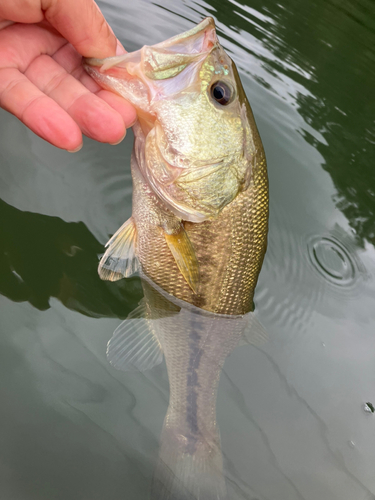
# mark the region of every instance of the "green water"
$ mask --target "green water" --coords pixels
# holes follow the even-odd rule
[[[366,401],[375,404],[375,98],[375,4],[371,1],[282,0],[278,2],[198,1],[130,2],[116,0],[99,3],[115,32],[129,51],[161,41],[188,28],[209,14],[216,18],[220,40],[236,62],[261,134],[269,165],[271,212],[269,246],[255,298],[258,315],[269,332],[269,344],[235,350],[225,364],[219,390],[218,415],[230,499],[269,500],[366,500],[375,498],[375,415],[363,408]],[[131,213],[131,181],[129,163],[133,135],[116,147],[85,140],[83,150],[73,155],[54,148],[33,135],[11,115],[0,112],[0,402],[0,497],[6,500],[148,500],[160,432],[168,401],[168,380],[164,364],[145,374],[116,372],[106,361],[106,344],[118,323],[135,307],[143,294],[138,278],[107,284],[96,273],[97,257],[107,239]]]

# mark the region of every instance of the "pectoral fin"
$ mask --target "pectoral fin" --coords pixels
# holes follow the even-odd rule
[[[106,244],[107,249],[100,261],[98,269],[99,276],[104,280],[116,281],[124,277],[128,277],[138,271],[139,263],[135,253],[136,231],[136,227],[132,218],[129,218],[119,229]]]
[[[182,224],[180,231],[175,234],[170,234],[164,233],[167,244],[170,249],[178,267],[191,289],[196,293],[198,288],[199,280],[199,267],[194,248]]]

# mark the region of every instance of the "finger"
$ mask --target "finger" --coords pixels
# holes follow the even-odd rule
[[[71,44],[67,44],[60,49],[54,54],[53,59],[58,63],[69,73],[82,83],[87,89],[96,94],[120,114],[124,121],[126,129],[133,125],[136,119],[136,112],[133,106],[123,98],[111,92],[101,89],[97,83],[87,74],[82,65],[82,58],[72,46]]]
[[[73,76],[78,80],[89,90],[94,93],[99,91],[101,87],[90,77],[84,69],[82,63],[83,58],[74,48],[70,43],[68,43],[56,52],[52,57],[59,65],[65,69],[65,71]]]
[[[78,149],[82,143],[82,137],[80,129],[73,119],[55,102],[44,94],[38,89],[21,73],[17,69],[11,68],[0,69],[0,106],[14,115],[19,119],[36,134],[52,144],[60,148],[72,151]]]
[[[15,24],[0,31],[0,68],[18,68],[22,73],[35,58],[41,54],[53,54],[64,45],[67,44],[66,40],[58,34],[54,32],[52,28],[48,29],[42,25],[27,25]]]
[[[61,67],[58,63],[48,56],[43,55],[35,59],[29,66],[25,73],[32,83],[48,96],[58,103],[77,123],[85,135],[102,142],[113,143],[119,142],[125,135],[126,131],[124,121],[119,113],[94,94]]]
[[[4,19],[0,19],[0,30],[1,30],[13,24],[14,24],[14,22],[9,20]]]
[[[105,90],[100,90],[95,94],[99,97],[115,110],[121,115],[124,122],[126,128],[133,126],[137,118],[136,111],[132,104],[127,101],[122,97],[113,93],[113,92]]]
[[[11,2],[2,1],[0,5],[0,14],[2,18],[21,23],[37,23],[43,20],[44,15],[39,1],[12,0]]]
[[[80,54],[86,57],[90,57],[103,58],[115,55],[116,51],[117,42],[116,38],[97,5],[93,0],[41,0],[46,19],[71,43]]]

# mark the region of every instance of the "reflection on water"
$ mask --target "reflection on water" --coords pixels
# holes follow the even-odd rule
[[[139,280],[133,279],[126,284],[120,283],[110,287],[99,279],[97,272],[98,254],[103,253],[103,248],[83,223],[67,223],[58,218],[21,211],[0,200],[0,218],[3,222],[0,228],[0,249],[1,257],[0,290],[3,295],[16,302],[29,301],[36,309],[45,310],[50,307],[50,297],[56,297],[67,307],[89,316],[97,317],[106,316],[123,318],[141,296]]]
[[[371,0],[335,2],[284,0],[280,2],[202,1],[194,3],[165,1],[128,3],[113,0],[99,3],[127,50],[154,43],[190,27],[206,14],[215,16],[223,44],[236,62],[265,145],[270,175],[271,211],[269,247],[255,298],[257,313],[271,336],[265,346],[236,348],[226,362],[219,387],[217,410],[229,498],[258,500],[375,499],[374,464],[375,460],[374,419],[363,407],[375,400],[373,361],[375,349],[374,326],[375,322],[374,179],[374,19]],[[130,215],[129,172],[131,137],[115,149],[85,141],[84,150],[73,156],[56,151],[25,130],[15,119],[1,112],[1,140],[0,196],[6,203],[1,204],[1,338],[1,443],[0,490],[3,497],[22,500],[60,498],[148,500],[163,419],[168,407],[168,376],[164,364],[144,373],[122,373],[111,368],[105,358],[105,346],[118,321],[107,317],[125,317],[141,299],[140,283],[131,279],[119,284],[103,284],[96,275],[96,259],[109,235]]]

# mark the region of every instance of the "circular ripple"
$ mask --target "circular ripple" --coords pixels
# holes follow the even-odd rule
[[[349,287],[353,285],[357,278],[357,267],[354,259],[347,248],[338,240],[331,236],[320,237],[316,236],[308,242],[308,253],[310,261],[316,271],[330,283],[336,286],[345,287]]]

